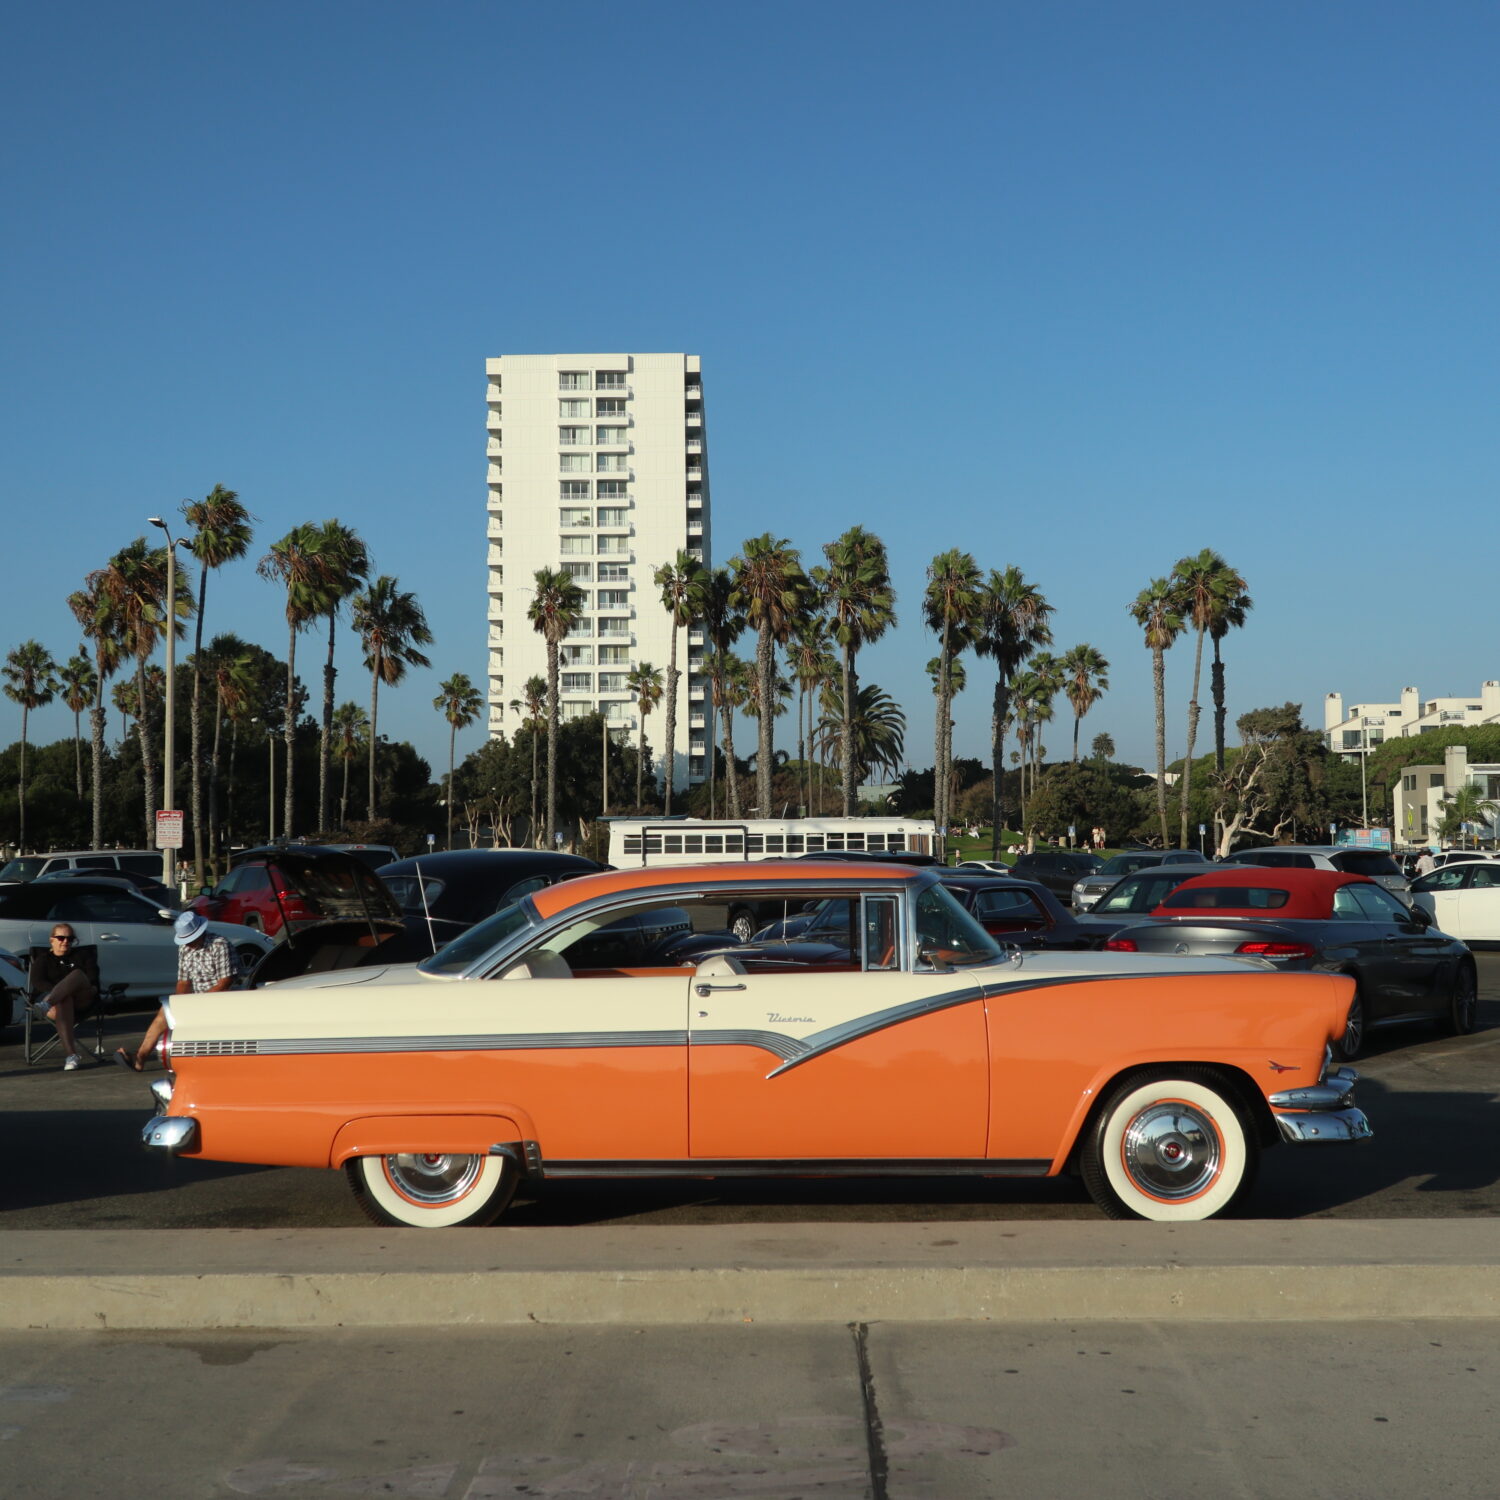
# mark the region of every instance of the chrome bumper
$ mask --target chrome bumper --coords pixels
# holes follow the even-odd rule
[[[1362,1111],[1353,1106],[1353,1088],[1358,1076],[1354,1070],[1341,1067],[1324,1072],[1321,1082],[1272,1093],[1268,1100],[1282,1140],[1292,1144],[1314,1144],[1348,1142],[1372,1138],[1373,1131]]]
[[[174,1155],[195,1149],[198,1143],[198,1122],[190,1117],[156,1116],[147,1123],[142,1132],[142,1143],[145,1148]]]

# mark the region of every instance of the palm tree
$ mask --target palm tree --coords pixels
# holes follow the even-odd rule
[[[1479,786],[1470,782],[1446,792],[1439,807],[1443,815],[1437,830],[1440,838],[1445,840],[1457,838],[1461,844],[1467,825],[1488,823],[1500,809],[1500,804],[1484,795]]]
[[[1216,771],[1223,773],[1225,761],[1225,687],[1220,645],[1230,629],[1244,627],[1247,612],[1254,606],[1242,577],[1226,563],[1226,571],[1209,629],[1213,647],[1213,659],[1211,669],[1211,692],[1214,704],[1215,756]]]
[[[646,754],[645,734],[646,718],[663,696],[662,673],[650,663],[642,661],[630,669],[626,679],[627,689],[635,695],[639,718],[636,802],[638,808],[643,806],[644,771]]]
[[[934,781],[935,794],[939,776],[939,766],[944,784],[951,789],[945,794],[951,801],[952,751],[952,736],[953,720],[951,710],[952,701],[966,688],[966,669],[961,659],[955,656],[949,658],[945,664],[941,656],[929,659],[925,669],[933,683],[936,700],[949,704],[949,715],[941,726],[938,737],[940,742],[935,752]]]
[[[368,588],[354,596],[352,603],[353,626],[362,643],[364,664],[372,676],[371,708],[369,718],[369,742],[367,820],[376,820],[376,749],[378,742],[378,692],[381,682],[393,687],[403,679],[409,666],[428,667],[431,661],[417,648],[433,641],[424,613],[413,592],[401,590],[395,576],[381,574]]]
[[[105,569],[99,569],[87,575],[84,588],[69,595],[67,602],[87,641],[92,641],[94,652],[94,694],[91,712],[91,802],[92,847],[101,848],[103,841],[103,762],[106,721],[105,692],[108,679],[117,670],[121,654],[121,642],[118,614],[104,585]]]
[[[222,633],[212,638],[201,665],[212,677],[215,703],[213,740],[209,760],[208,797],[208,842],[216,857],[224,841],[220,837],[219,802],[219,770],[223,721],[227,718],[231,725],[230,780],[232,795],[239,724],[249,717],[257,685],[254,660],[249,645],[234,633]]]
[[[121,746],[128,739],[132,723],[140,718],[140,695],[135,679],[122,679],[114,685],[111,695],[111,703],[121,715],[122,724],[121,733]]]
[[[1065,653],[1061,659],[1061,665],[1064,676],[1064,689],[1075,714],[1072,761],[1077,764],[1079,757],[1079,737],[1081,720],[1109,687],[1108,673],[1109,663],[1091,644],[1081,643]]]
[[[142,753],[146,829],[150,838],[154,829],[156,805],[156,766],[146,683],[146,665],[158,639],[166,635],[167,548],[152,549],[143,536],[113,556],[102,574],[101,584],[119,621],[122,649],[135,658],[136,722]],[[173,586],[177,619],[170,624],[177,637],[182,634],[182,621],[194,613],[195,607],[174,550],[170,565],[177,571]]]
[[[191,805],[196,883],[201,886],[204,880],[203,762],[201,745],[202,717],[203,637],[208,573],[242,557],[252,541],[251,517],[234,491],[217,484],[202,501],[184,501],[179,509],[194,532],[189,548],[201,566],[195,627],[191,732]]]
[[[1164,654],[1184,628],[1177,595],[1168,578],[1157,578],[1139,594],[1128,610],[1143,631],[1145,646],[1152,652],[1156,723],[1156,799],[1164,850],[1168,846],[1166,787],[1166,751]]]
[[[532,755],[531,799],[529,834],[534,847],[536,843],[538,823],[537,803],[540,780],[538,762],[541,733],[546,721],[547,683],[543,677],[531,676],[524,684],[522,698],[511,700],[509,707],[523,717],[523,724],[530,732]]]
[[[81,713],[91,702],[94,694],[96,674],[83,645],[80,651],[58,669],[59,690],[75,719],[75,786],[77,799],[81,802],[84,797],[81,752]]]
[[[999,859],[1004,813],[1002,801],[1005,727],[1011,721],[1010,682],[1034,651],[1053,642],[1048,618],[1054,611],[1034,584],[1028,583],[1019,568],[1011,564],[1003,572],[992,569],[981,590],[979,625],[975,643],[977,654],[994,659],[998,670],[993,699],[991,729],[991,759],[993,779],[992,820],[992,858]]]
[[[37,640],[29,639],[9,652],[0,673],[5,678],[4,693],[22,709],[18,789],[19,834],[18,849],[26,849],[26,755],[30,712],[52,701],[58,688],[56,661]]]
[[[285,616],[288,629],[288,646],[285,721],[283,727],[286,765],[283,828],[288,837],[294,829],[296,696],[295,658],[297,634],[329,609],[329,592],[320,557],[321,529],[308,522],[296,526],[274,544],[256,567],[261,576],[284,585],[286,592]]]
[[[1037,730],[1032,742],[1033,769],[1031,782],[1034,791],[1041,776],[1046,748],[1042,740],[1040,725],[1051,722],[1055,715],[1054,701],[1058,693],[1064,691],[1065,681],[1061,658],[1045,652],[1034,653],[1030,663],[1031,673],[1038,684],[1031,705],[1031,719]]]
[[[747,624],[757,632],[756,668],[759,702],[773,702],[773,682],[776,643],[785,641],[793,621],[807,607],[811,586],[800,565],[800,555],[786,539],[777,539],[768,532],[744,542],[741,554],[729,562],[735,585],[730,601],[745,614]],[[758,803],[761,817],[770,817],[773,758],[773,714],[764,713],[759,716],[759,734],[756,766]]]
[[[527,615],[547,645],[547,709],[548,745],[546,848],[556,848],[557,743],[559,731],[559,658],[561,641],[578,625],[586,602],[583,593],[571,576],[561,570],[542,568],[535,573],[533,597]]]
[[[369,727],[369,718],[360,706],[350,701],[339,705],[334,712],[331,729],[331,749],[333,756],[342,762],[342,781],[339,810],[339,821],[342,828],[347,822],[348,777],[350,763],[364,745]]]
[[[955,656],[973,641],[980,621],[981,581],[977,564],[970,554],[953,549],[936,556],[928,567],[923,609],[925,623],[939,638],[940,647],[935,678],[937,685],[934,785],[934,816],[940,837],[946,832],[950,815],[951,711],[952,679],[948,666]]]
[[[1111,736],[1106,733],[1100,733],[1095,736],[1091,742],[1091,752],[1093,759],[1101,763],[1111,761],[1116,753],[1116,746]]]
[[[816,752],[810,742],[813,738],[813,709],[810,695],[824,688],[836,667],[828,651],[828,622],[821,614],[804,616],[792,627],[787,651],[788,665],[798,692],[798,760],[803,763],[804,803],[807,814],[814,815],[812,791],[813,784],[812,763]],[[805,716],[808,731],[804,737],[803,724]]]
[[[456,732],[474,723],[479,717],[484,705],[484,700],[467,675],[460,672],[440,684],[440,691],[433,701],[433,707],[442,712],[450,727],[450,753],[446,795],[447,815],[447,848],[452,849],[452,811]]]
[[[1022,831],[1026,825],[1026,801],[1027,775],[1031,760],[1033,713],[1034,704],[1042,689],[1035,673],[1024,671],[1013,676],[1008,685],[1008,700],[1016,725],[1019,750],[1013,756],[1019,767],[1019,814]]]
[[[852,736],[856,774],[862,782],[877,769],[895,774],[904,759],[905,715],[889,694],[873,683],[859,689],[859,700],[852,715],[845,714],[841,696],[841,683],[830,682],[822,690],[823,717],[816,732],[824,745],[844,755],[843,737],[847,734]],[[960,672],[963,664],[952,663]]]
[[[660,566],[654,571],[653,582],[659,590],[662,604],[669,614],[670,630],[670,653],[666,684],[666,706],[664,778],[664,816],[671,816],[675,773],[675,744],[678,683],[680,676],[677,666],[678,631],[701,617],[705,601],[708,573],[701,563],[687,550],[678,550],[674,562]]]
[[[737,781],[733,773],[732,704],[723,679],[717,673],[715,663],[721,665],[730,658],[730,649],[745,629],[745,619],[733,605],[734,579],[727,569],[719,568],[710,572],[705,586],[703,619],[708,650],[703,661],[709,676],[711,705],[708,749],[711,813],[716,806],[714,781],[716,773],[715,734],[715,712],[722,711],[728,765],[730,769],[729,815],[736,818],[740,817]]]
[[[863,646],[877,641],[896,622],[894,589],[891,584],[885,543],[856,524],[823,549],[829,566],[812,574],[832,615],[832,633],[841,650],[843,678],[839,701],[851,719],[840,738],[843,817],[854,813],[856,740],[851,721],[860,703],[856,672],[856,656]]]
[[[334,519],[328,519],[318,528],[314,551],[321,578],[321,594],[328,623],[328,648],[323,670],[324,690],[320,737],[318,826],[327,827],[329,773],[332,744],[335,686],[337,671],[334,665],[335,638],[338,619],[343,603],[368,581],[371,564],[366,545],[355,530]]]
[[[726,651],[709,653],[704,660],[709,674],[712,706],[721,715],[728,784],[726,796],[729,816],[736,819],[740,818],[740,800],[733,732],[734,711],[744,705],[751,673],[747,662],[731,653]]]

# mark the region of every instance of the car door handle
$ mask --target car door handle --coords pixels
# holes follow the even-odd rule
[[[118,941],[122,940],[121,936],[116,933],[105,932],[98,935],[98,940],[107,942]]]
[[[701,998],[706,998],[712,991],[733,991],[742,990],[747,987],[742,983],[716,984],[701,982],[695,985],[695,992]]]

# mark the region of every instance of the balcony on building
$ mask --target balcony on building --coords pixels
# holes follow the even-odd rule
[[[689,726],[690,730],[697,729],[702,729],[706,727],[706,720],[704,714],[700,713],[693,713],[689,715]]]
[[[502,447],[501,440],[497,437],[490,437],[487,442],[486,452],[488,457],[493,458],[499,458],[502,454]]]
[[[702,438],[690,436],[687,440],[686,445],[686,450],[688,454],[701,454],[703,450]]]
[[[502,480],[502,461],[496,458],[488,465],[487,474],[487,482],[492,486],[499,486]],[[492,495],[490,500],[498,500],[500,496]]]
[[[703,474],[703,470],[700,465],[689,463],[686,470],[686,476],[689,481],[701,481]]]
[[[702,424],[702,415],[700,411],[690,410],[686,412],[685,417],[687,427],[691,429],[701,428]]]
[[[701,518],[696,518],[690,517],[687,523],[687,533],[689,537],[701,537],[704,531],[704,527]]]
[[[705,701],[705,688],[701,685],[695,685],[690,687],[688,695],[690,702],[701,703]]]
[[[501,382],[497,380],[491,380],[488,385],[486,395],[487,402],[494,403],[501,401],[502,391]]]
[[[487,564],[492,571],[492,584],[498,585],[503,582],[503,543],[497,542],[491,542],[488,547]]]
[[[494,431],[498,431],[502,425],[502,416],[500,412],[494,411],[488,411],[486,418],[486,425],[489,430]]]
[[[502,598],[498,596],[490,597],[487,613],[487,619],[491,622],[503,622],[504,607]]]
[[[706,635],[704,629],[698,626],[693,626],[688,630],[687,640],[689,647],[703,647],[706,643]]]
[[[492,539],[503,538],[504,532],[503,521],[499,516],[491,515],[487,522],[487,536]]]
[[[488,631],[487,644],[492,648],[503,648],[504,640],[503,626],[499,624],[490,624]]]

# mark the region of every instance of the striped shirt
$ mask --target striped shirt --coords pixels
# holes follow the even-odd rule
[[[193,992],[207,991],[224,979],[233,977],[238,970],[227,939],[212,935],[206,943],[182,946],[179,950],[178,980],[190,982]]]

